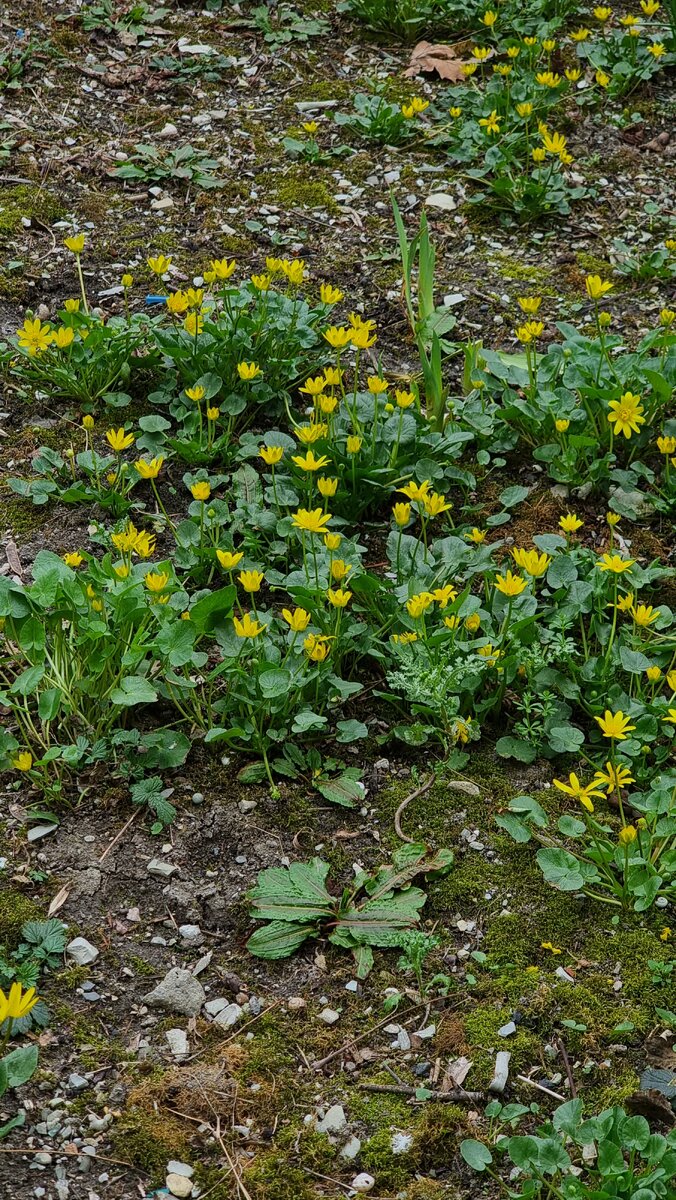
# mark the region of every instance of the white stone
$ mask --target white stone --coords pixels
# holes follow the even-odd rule
[[[144,998],[144,1003],[151,1006],[164,1008],[188,1016],[196,1016],[206,1000],[206,995],[202,986],[189,971],[175,967],[170,970],[162,981],[149,993]]]
[[[186,1198],[192,1195],[193,1187],[193,1183],[187,1176],[171,1173],[166,1175],[165,1184],[172,1196],[179,1198]]]
[[[204,1006],[204,1009],[207,1014],[213,1017],[217,1016],[222,1010],[228,1006],[228,1000],[223,997],[218,997],[206,1002]]]
[[[392,1135],[391,1142],[391,1146],[393,1154],[400,1154],[408,1152],[413,1144],[413,1135],[406,1133],[396,1132]]]
[[[173,1057],[180,1060],[186,1057],[189,1053],[189,1045],[187,1035],[183,1029],[175,1028],[166,1031],[165,1036],[170,1048]]]
[[[152,875],[163,878],[170,878],[178,869],[177,865],[155,858],[150,861],[147,865],[147,872]]]
[[[355,1192],[364,1193],[371,1191],[375,1185],[375,1178],[366,1172],[363,1172],[353,1178],[350,1186]]]
[[[170,1160],[167,1165],[167,1173],[184,1176],[191,1179],[195,1171],[190,1165],[176,1160]]]
[[[337,1011],[327,1007],[320,1012],[318,1016],[319,1020],[328,1025],[333,1025],[340,1019],[340,1015]]]
[[[347,1161],[352,1161],[357,1157],[361,1149],[361,1140],[357,1137],[353,1135],[340,1150],[340,1157]]]
[[[66,954],[79,966],[83,966],[92,963],[98,958],[99,952],[97,948],[83,937],[77,937],[70,942],[66,947]]]
[[[287,1008],[289,1012],[299,1012],[303,1010],[307,1007],[307,1003],[305,999],[301,997],[290,997],[287,1003]]]
[[[332,1134],[337,1134],[343,1131],[347,1125],[347,1119],[342,1105],[335,1104],[330,1107],[323,1118],[317,1124],[317,1131],[321,1133]]]
[[[219,1011],[215,1018],[215,1024],[224,1029],[228,1029],[234,1026],[240,1020],[243,1015],[243,1009],[239,1004],[231,1003]]]

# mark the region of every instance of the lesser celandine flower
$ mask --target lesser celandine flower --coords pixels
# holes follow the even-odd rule
[[[53,332],[52,339],[52,344],[60,349],[65,349],[73,343],[75,334],[73,329],[69,327],[61,327]]]
[[[408,645],[418,640],[418,634],[413,631],[407,631],[402,633],[393,633],[391,639],[394,643]]]
[[[74,254],[78,255],[82,253],[85,245],[85,235],[81,233],[76,235],[70,236],[64,239],[64,246]]]
[[[598,568],[603,571],[608,571],[617,574],[621,574],[629,570],[635,564],[636,560],[623,558],[618,554],[612,554],[605,552],[597,562]]]
[[[321,534],[325,533],[326,527],[331,519],[331,514],[324,513],[320,507],[313,510],[300,509],[293,515],[292,522],[294,527],[306,532]]]
[[[620,522],[621,518],[620,514],[610,511],[606,515],[606,520],[609,526],[613,529]]]
[[[659,319],[661,325],[668,328],[676,321],[676,311],[664,307],[660,312]]]
[[[567,431],[570,426],[570,421],[567,419],[561,418],[555,420],[555,427],[558,432],[562,433]]]
[[[251,282],[255,289],[262,292],[266,291],[270,288],[271,282],[271,276],[268,274],[252,274],[251,278]]]
[[[304,122],[302,128],[303,126],[304,131],[310,135],[314,135],[317,131],[319,127],[317,121],[312,120],[308,122]]]
[[[607,795],[610,795],[613,791],[627,786],[635,781],[629,769],[620,764],[615,765],[608,760],[605,765],[605,772],[597,770],[593,783],[598,787],[605,787]]]
[[[27,351],[30,356],[36,355],[48,348],[51,342],[53,334],[48,324],[44,324],[37,318],[32,319],[27,317],[22,328],[18,332],[18,345]]]
[[[619,830],[618,837],[618,841],[620,845],[627,846],[633,843],[636,839],[639,833],[634,825],[628,825]]]
[[[211,269],[218,280],[225,281],[233,275],[236,269],[237,264],[234,259],[229,261],[225,258],[220,260],[211,260],[210,265]]]
[[[375,333],[369,325],[364,325],[354,328],[350,332],[350,340],[353,346],[360,350],[368,349],[376,343],[377,337]]]
[[[453,119],[457,119],[461,116],[462,110],[459,106],[452,106],[449,110],[449,114]]]
[[[34,988],[30,987],[24,991],[20,982],[13,982],[7,996],[0,989],[0,1026],[7,1020],[20,1020],[29,1014],[37,1003],[39,998]]]
[[[168,312],[178,315],[185,313],[188,308],[188,301],[186,295],[180,290],[176,290],[168,295],[166,299],[166,307]]]
[[[583,27],[581,27],[576,30],[571,32],[570,37],[576,42],[581,42],[587,40],[590,35],[590,29]]]
[[[667,715],[662,718],[664,722],[672,724],[676,726],[676,708],[669,708]]]
[[[561,76],[557,73],[550,71],[546,71],[536,73],[536,82],[541,86],[547,87],[551,89],[557,88],[561,82]]]
[[[660,5],[659,0],[640,0],[640,6],[643,12],[648,16],[654,16],[659,9]]]
[[[477,632],[481,624],[481,618],[479,613],[472,613],[464,620],[464,626],[467,631],[471,633]]]
[[[600,22],[604,23],[612,16],[612,9],[608,6],[598,6],[593,10],[593,14]]]
[[[273,466],[280,462],[284,454],[284,448],[281,446],[276,446],[262,446],[259,450],[259,455],[268,466]]]
[[[389,383],[378,376],[371,376],[367,378],[367,387],[369,392],[374,395],[384,394],[389,389]]]
[[[655,683],[659,681],[662,675],[662,669],[658,666],[651,666],[646,669],[646,677],[650,683]]]
[[[238,579],[244,590],[249,593],[255,593],[259,591],[264,579],[264,574],[255,569],[245,570],[240,572]]]
[[[543,576],[551,563],[551,557],[544,552],[540,553],[536,550],[529,550],[516,548],[512,551],[512,555],[516,564],[530,575],[535,578]]]
[[[599,275],[588,275],[585,280],[585,287],[587,295],[592,301],[597,301],[607,294],[614,286],[611,282],[602,280]]]
[[[545,161],[546,155],[546,150],[542,147],[534,147],[531,152],[531,157],[535,163],[541,163]]]
[[[356,435],[347,436],[346,445],[346,451],[348,455],[357,455],[361,449],[363,442],[363,438]]]
[[[143,479],[150,480],[157,478],[163,465],[164,457],[156,457],[149,461],[141,459],[134,463],[134,468]]]
[[[339,401],[338,397],[322,394],[316,399],[320,410],[323,415],[329,415],[334,412],[338,405]]]
[[[217,559],[224,570],[231,571],[239,564],[243,557],[243,552],[225,551],[217,548],[216,553]]]
[[[599,86],[603,88],[607,88],[611,81],[611,76],[602,70],[600,69],[595,72],[595,79]]]
[[[630,718],[624,715],[621,709],[614,713],[610,710],[606,709],[603,717],[595,716],[595,720],[598,724],[604,736],[611,739],[618,741],[626,740],[629,732],[633,731],[636,727],[630,723]]]
[[[525,580],[521,577],[512,573],[511,570],[507,570],[505,575],[497,575],[495,582],[496,589],[508,597],[515,597],[521,594],[525,589],[527,585]]]
[[[208,407],[206,411],[206,415],[208,420],[212,422],[216,422],[220,414],[220,409],[217,407]]]
[[[512,59],[516,59],[520,53],[520,47],[512,45],[508,47],[506,52],[508,57]]]
[[[166,273],[169,269],[172,260],[171,257],[160,255],[155,257],[151,257],[147,259],[147,265],[154,274],[160,276]]]
[[[352,339],[352,330],[345,327],[340,327],[332,326],[323,332],[323,336],[328,343],[335,349],[341,349],[351,343]]]
[[[190,486],[190,490],[192,495],[195,500],[203,502],[209,499],[211,492],[211,488],[209,483],[205,481],[198,481]]]
[[[237,370],[239,377],[242,381],[251,381],[257,378],[262,373],[260,368],[256,363],[243,361],[237,364]]]
[[[407,503],[400,503],[402,502],[394,504],[392,511],[395,522],[398,526],[403,527],[409,522],[411,513],[411,505]]]
[[[106,439],[113,450],[119,453],[133,445],[135,440],[134,434],[130,433],[126,434],[123,428],[121,427],[116,430],[112,428],[106,432]]]
[[[310,661],[319,662],[325,661],[330,652],[329,639],[328,637],[311,633],[304,641],[304,649]]]
[[[480,118],[478,123],[480,127],[484,128],[487,134],[496,134],[500,132],[500,125],[501,117],[498,117],[497,110],[492,110],[487,118]]]
[[[588,812],[593,813],[594,809],[592,798],[603,798],[604,794],[598,789],[598,784],[594,781],[587,785],[582,785],[576,774],[571,771],[568,783],[557,779],[553,780],[554,786],[559,790],[577,799]]]
[[[122,287],[126,290],[132,287],[133,283],[133,274],[126,272],[122,276],[120,282]]]
[[[638,606],[632,607],[631,612],[635,624],[643,628],[647,628],[660,618],[661,612],[660,608],[655,609],[652,605],[639,604]]]
[[[348,590],[339,588],[337,589],[327,589],[327,597],[332,607],[341,609],[347,606],[353,594]]]
[[[310,472],[315,472],[330,464],[330,459],[323,455],[316,458],[313,451],[310,448],[304,456],[297,455],[292,457],[292,462],[302,470]]]
[[[517,297],[517,302],[524,313],[534,316],[537,314],[542,302],[542,298],[539,296],[534,296],[532,297]]]
[[[335,304],[344,298],[343,292],[338,288],[327,283],[323,283],[320,288],[320,298],[323,303],[330,304]]]
[[[395,398],[397,406],[401,409],[406,409],[416,402],[414,393],[408,391],[396,390],[395,393]]]
[[[538,39],[535,35],[530,35],[524,37],[523,41],[525,46],[531,48],[537,45]]]
[[[183,327],[190,336],[196,337],[203,332],[203,318],[201,314],[196,312],[189,312],[183,322]]]
[[[479,62],[484,62],[489,58],[492,52],[489,48],[484,48],[476,46],[472,49],[472,56]]]
[[[310,445],[323,438],[327,435],[328,429],[327,425],[318,422],[308,425],[300,426],[296,428],[296,436],[301,443]]]
[[[292,611],[286,608],[282,609],[282,616],[293,632],[304,632],[310,622],[311,618],[310,613],[301,607],[297,607]]]
[[[429,517],[433,518],[451,510],[453,506],[446,498],[443,494],[433,492],[426,496],[423,503],[426,512]]]
[[[324,537],[324,543],[326,547],[331,553],[339,549],[342,539],[342,534],[327,532]]]
[[[241,619],[235,616],[233,622],[236,636],[242,639],[255,639],[265,630],[266,626],[262,624],[254,617],[249,613],[244,613]]]
[[[666,456],[670,456],[676,453],[676,437],[666,436],[662,436],[657,438],[657,446],[660,452]]]
[[[549,38],[547,39],[543,39],[542,43],[542,47],[545,52],[549,54],[555,49],[556,43],[554,39]]]
[[[583,521],[578,518],[575,513],[568,513],[560,517],[559,522],[559,526],[565,533],[573,534],[583,526]]]
[[[341,559],[334,559],[331,563],[330,571],[332,579],[339,582],[347,577],[350,573],[352,569],[352,565]]]
[[[324,375],[325,385],[328,387],[336,387],[340,385],[342,377],[342,372],[341,368],[328,366],[324,370]]]
[[[317,487],[320,494],[325,498],[329,498],[335,496],[339,482],[337,478],[333,478],[320,476],[317,481]]]
[[[75,551],[73,552],[69,552],[63,555],[63,560],[66,565],[72,568],[76,568],[80,566],[84,560],[82,555],[79,552]]]
[[[471,531],[464,534],[465,539],[472,542],[477,545],[482,544],[485,540],[487,535],[487,531],[474,527]]]
[[[619,596],[616,605],[618,611],[626,612],[632,610],[634,603],[634,595],[632,591],[623,595]]]
[[[541,948],[548,951],[554,955],[558,955],[562,953],[562,949],[555,947],[551,942],[541,942]]]
[[[617,437],[622,433],[627,440],[631,437],[632,432],[639,433],[641,425],[645,423],[645,417],[640,395],[627,391],[617,400],[611,400],[608,404],[608,420],[614,427],[614,432]]]
[[[420,484],[415,483],[412,479],[409,483],[397,489],[401,493],[407,496],[408,499],[414,502],[423,503],[430,489],[431,484],[429,480],[425,480]]]
[[[14,767],[23,773],[27,772],[32,769],[33,760],[32,755],[26,751],[22,751],[11,760]]]
[[[407,613],[413,618],[418,619],[434,604],[434,597],[432,593],[428,592],[422,592],[410,597],[406,604]]]
[[[484,14],[480,19],[483,24],[489,28],[492,28],[495,24],[497,20],[497,13],[489,9]]]
[[[572,83],[576,83],[581,77],[582,71],[578,68],[566,68],[565,72],[565,76],[568,81]]]
[[[667,683],[672,692],[676,693],[676,669],[668,672],[666,677]]]
[[[457,590],[450,584],[445,585],[434,589],[432,593],[435,601],[442,610],[457,598]]]
[[[145,577],[145,585],[150,592],[157,593],[163,592],[169,581],[169,573],[159,572],[161,573],[148,573]]]

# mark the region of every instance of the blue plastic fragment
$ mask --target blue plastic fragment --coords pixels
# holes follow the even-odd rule
[[[166,296],[154,295],[146,295],[145,301],[146,305],[153,305],[166,303]]]

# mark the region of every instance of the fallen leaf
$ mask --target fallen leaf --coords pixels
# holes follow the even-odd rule
[[[426,41],[422,41],[413,48],[409,66],[404,72],[404,76],[410,78],[421,73],[436,72],[442,79],[460,83],[464,78],[462,71],[463,61],[457,58],[454,47],[444,44],[433,44]]]
[[[69,882],[64,885],[57,893],[52,900],[47,911],[47,916],[50,917],[57,913],[67,900],[72,884]]]

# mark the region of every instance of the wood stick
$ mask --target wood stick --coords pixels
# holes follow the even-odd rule
[[[462,1088],[447,1092],[435,1091],[425,1097],[426,1100],[447,1101],[480,1101],[485,1098],[484,1093],[479,1091],[466,1091]],[[415,1097],[420,1089],[412,1086],[383,1085],[363,1083],[356,1085],[363,1090],[379,1093],[398,1094]],[[424,1083],[419,1086],[424,1088]]]
[[[403,841],[409,843],[414,843],[415,839],[406,836],[402,831],[400,821],[403,813],[408,804],[426,792],[432,785],[436,776],[432,774],[415,790],[407,796],[397,809],[394,818],[394,828],[399,838]]]
[[[312,1065],[314,1069],[320,1069],[329,1062],[350,1050],[360,1042],[366,1039],[383,1026],[391,1022],[393,1014],[390,1014],[363,1033],[345,1043],[339,1048],[319,1060],[314,1061]],[[400,1024],[404,1018],[428,1004],[433,1004],[447,998],[439,996],[430,1001],[421,1001],[411,1006],[401,1014],[398,1014]],[[459,1007],[459,1004],[452,1007]]]

